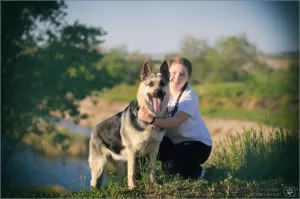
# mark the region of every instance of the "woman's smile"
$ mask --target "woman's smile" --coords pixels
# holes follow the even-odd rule
[[[188,81],[188,72],[186,68],[186,67],[181,64],[173,64],[170,68],[170,72],[171,76],[170,81],[171,79],[171,94],[172,92],[172,88],[175,93],[180,91],[185,83]]]

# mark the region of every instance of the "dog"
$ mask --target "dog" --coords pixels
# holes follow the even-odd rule
[[[116,169],[118,182],[121,183],[126,175],[126,162],[127,168],[128,186],[131,191],[135,186],[134,177],[135,179],[135,164],[136,158],[148,155],[150,162],[150,178],[151,182],[156,183],[155,167],[160,143],[162,140],[165,132],[165,128],[157,127],[141,120],[137,116],[138,110],[142,107],[146,108],[151,114],[157,118],[167,118],[167,106],[170,94],[169,87],[169,71],[167,62],[164,60],[158,72],[152,72],[147,59],[142,66],[140,83],[135,100],[131,101],[129,105],[122,111],[98,124],[92,131],[89,143],[89,156],[88,160],[91,171],[91,188],[99,188],[104,177],[107,171],[107,164],[110,163]]]

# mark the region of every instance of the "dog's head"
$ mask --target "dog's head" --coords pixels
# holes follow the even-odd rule
[[[144,107],[148,109],[153,115],[160,116],[165,112],[168,102],[170,93],[169,88],[169,71],[167,62],[164,60],[160,67],[159,71],[151,71],[150,65],[146,59],[143,65],[141,75],[141,82],[137,94],[137,98],[139,105]]]

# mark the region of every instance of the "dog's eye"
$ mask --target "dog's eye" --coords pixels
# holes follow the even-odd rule
[[[148,83],[148,86],[152,87],[153,85],[154,87],[154,83],[151,81],[152,82]]]
[[[161,81],[160,84],[160,86],[165,86],[166,85],[165,82]]]

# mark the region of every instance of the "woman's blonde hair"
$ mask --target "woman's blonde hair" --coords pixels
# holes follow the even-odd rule
[[[169,62],[169,69],[172,65],[173,64],[181,64],[185,66],[187,68],[188,72],[188,74],[189,78],[192,74],[192,66],[191,62],[187,59],[182,57],[176,57],[172,58]]]

